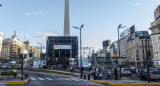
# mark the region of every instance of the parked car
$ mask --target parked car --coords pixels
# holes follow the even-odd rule
[[[122,68],[121,71],[122,76],[123,75],[127,75],[131,76],[131,73],[132,69],[128,68]]]
[[[149,73],[150,77],[150,80],[160,80],[160,71],[152,71],[152,69]],[[147,73],[148,72],[145,72],[145,76],[146,80],[148,80]]]

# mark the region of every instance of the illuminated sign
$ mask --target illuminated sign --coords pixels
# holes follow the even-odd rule
[[[155,11],[154,13],[155,19],[156,20],[160,18],[160,4]]]
[[[154,61],[154,65],[156,66],[160,66],[160,61]]]
[[[71,49],[71,45],[54,45],[54,49]]]
[[[10,64],[16,64],[16,61],[9,61]]]

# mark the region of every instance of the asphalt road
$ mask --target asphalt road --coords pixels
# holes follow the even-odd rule
[[[26,85],[17,85],[20,86],[107,86],[105,85],[104,85],[92,82],[92,81],[82,79],[74,78],[65,78],[57,76],[53,76],[49,75],[51,76],[47,75],[41,74],[30,73],[30,80],[28,84]],[[16,85],[4,85],[7,86],[18,86]]]

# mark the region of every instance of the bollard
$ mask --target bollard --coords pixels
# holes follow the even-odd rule
[[[84,79],[86,79],[86,75],[84,75]]]
[[[90,80],[90,74],[88,74],[88,80]]]

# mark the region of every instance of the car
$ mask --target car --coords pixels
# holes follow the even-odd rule
[[[121,71],[122,76],[123,75],[127,75],[131,76],[131,73],[132,69],[128,68],[122,68]]]
[[[151,81],[157,80],[160,80],[160,71],[152,71],[152,70],[149,72],[150,78]],[[145,75],[144,79],[145,77],[147,81],[148,80],[147,73],[147,72],[144,73]]]

